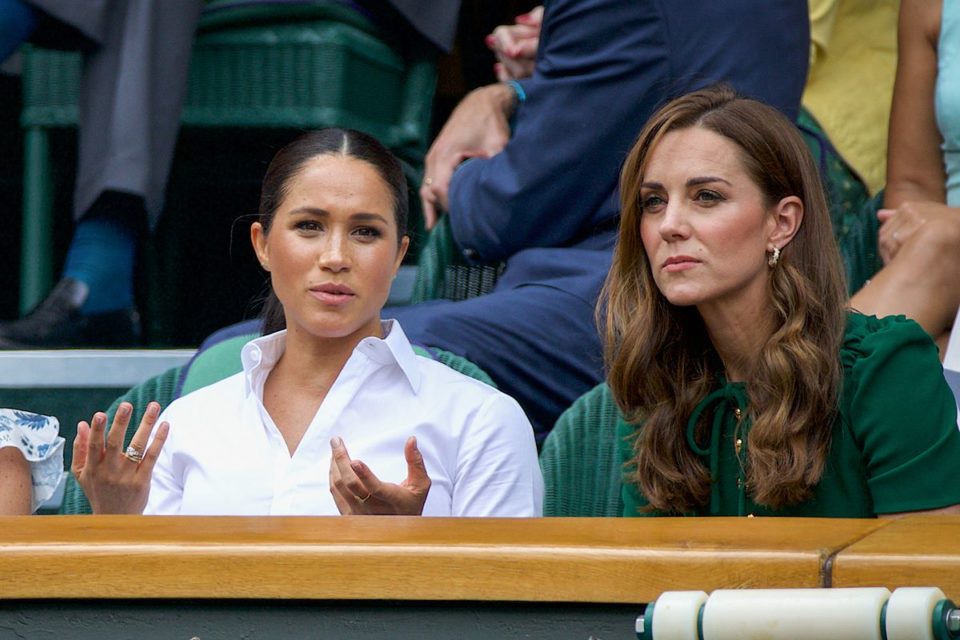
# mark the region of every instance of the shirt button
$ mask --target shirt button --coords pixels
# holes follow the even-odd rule
[[[463,255],[467,258],[471,260],[477,258],[478,254],[476,250],[472,248],[463,248]]]
[[[743,480],[739,478],[737,478],[737,484],[736,482],[738,489],[742,489],[743,487]]]
[[[734,414],[737,421],[740,421],[742,417],[742,412],[740,408],[735,408],[734,410]]]
[[[737,438],[735,441],[735,452],[738,456],[739,455],[741,451],[743,442],[741,438]]]

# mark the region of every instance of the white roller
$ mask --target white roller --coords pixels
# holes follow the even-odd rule
[[[885,588],[846,589],[717,590],[712,593],[703,612],[703,640],[821,640],[828,638],[835,640],[882,640],[880,621],[883,607],[892,594]],[[659,614],[659,599],[653,616],[655,625]]]
[[[707,594],[702,591],[675,591],[662,594],[655,602],[653,614],[652,637],[658,640],[699,640],[698,629],[698,620],[700,609],[707,601]]]
[[[895,590],[888,601],[886,613],[886,626],[887,640],[935,640],[932,622],[932,617],[936,605],[947,597],[940,589],[929,587],[904,587]]]

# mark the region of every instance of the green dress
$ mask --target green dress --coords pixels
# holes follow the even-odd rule
[[[701,416],[712,421],[711,442],[707,447],[692,446],[703,458],[714,479],[710,505],[690,515],[737,516],[873,517],[879,514],[936,509],[960,503],[960,438],[955,400],[943,376],[935,345],[918,324],[901,316],[880,319],[851,312],[840,354],[844,378],[837,417],[824,473],[810,500],[778,511],[755,504],[744,488],[745,478],[742,464],[747,460],[747,397],[743,383],[726,383],[706,397],[697,407],[691,421]],[[663,515],[657,512],[640,512],[648,504],[637,486],[625,481],[623,487],[624,516]],[[618,445],[623,463],[631,459],[634,426],[621,421],[618,427]],[[735,441],[737,415],[741,415],[739,458]]]

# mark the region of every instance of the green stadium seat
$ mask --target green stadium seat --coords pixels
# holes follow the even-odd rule
[[[577,399],[558,419],[554,428],[545,440],[540,456],[545,488],[544,515],[558,517],[622,517],[623,505],[621,494],[622,476],[616,443],[616,432],[621,416],[606,383],[602,383]]]

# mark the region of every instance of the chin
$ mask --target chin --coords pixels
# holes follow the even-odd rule
[[[685,307],[694,306],[704,301],[704,297],[697,292],[672,290],[674,291],[660,291],[664,297],[671,305],[679,307]]]

